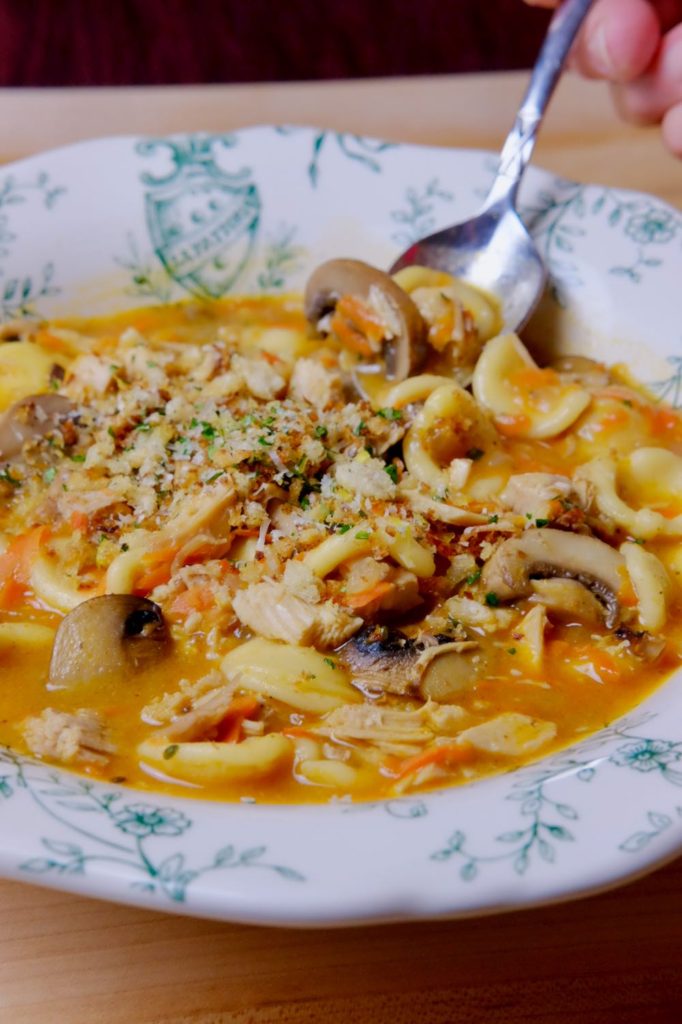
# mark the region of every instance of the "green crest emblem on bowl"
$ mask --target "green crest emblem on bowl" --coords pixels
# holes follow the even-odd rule
[[[149,156],[163,149],[171,156],[172,168],[167,174],[157,176],[144,171],[140,180],[148,187],[145,196],[146,221],[154,249],[170,277],[192,294],[205,298],[219,298],[230,290],[248,262],[259,226],[261,205],[258,190],[252,179],[250,168],[243,168],[233,173],[226,171],[216,163],[212,152],[216,142],[228,147],[234,144],[229,136],[190,136],[185,140],[148,140],[137,145],[139,155]]]

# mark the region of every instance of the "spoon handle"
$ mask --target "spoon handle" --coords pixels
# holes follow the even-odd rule
[[[513,205],[520,182],[533,150],[537,133],[574,39],[594,0],[564,0],[553,16],[532,73],[528,87],[514,123],[501,152],[497,174],[485,203],[486,208],[504,199]]]

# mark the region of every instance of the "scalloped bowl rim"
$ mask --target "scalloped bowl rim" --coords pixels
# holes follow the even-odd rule
[[[670,860],[682,851],[682,803],[674,794],[682,782],[682,737],[675,736],[675,705],[682,706],[679,671],[637,709],[583,742],[518,770],[466,785],[374,804],[278,805],[222,804],[97,783],[89,787],[82,776],[0,750],[0,874],[143,907],[243,922],[310,927],[485,914],[556,902],[614,887]],[[298,265],[287,288],[307,263],[342,251],[378,259],[400,250],[397,235],[445,226],[474,211],[493,153],[393,143],[315,128],[259,126],[222,136],[195,133],[148,140],[126,135],[75,143],[0,168],[0,186],[13,178],[17,204],[3,216],[0,190],[0,296],[10,291],[9,266],[28,297],[51,242],[56,248],[36,302],[51,315],[59,287],[78,305],[100,311],[110,302],[98,279],[134,280],[133,256],[99,251],[115,237],[137,234],[134,244],[174,300],[188,290],[228,290],[230,273],[239,291],[274,284],[268,255],[283,208],[306,211],[277,251]],[[639,359],[645,339],[658,336],[644,363],[663,396],[679,396],[677,377],[659,377],[677,358],[672,281],[679,277],[682,215],[662,201],[638,192],[580,185],[531,167],[522,194],[522,206],[533,215],[564,311],[550,298],[537,337],[550,322],[592,351],[620,318],[637,326],[619,354]],[[218,270],[194,252],[178,251],[176,235],[189,246],[194,228],[187,225],[187,204],[193,195],[210,193],[221,208],[220,238],[204,234],[201,243],[227,254]],[[79,223],[85,255],[69,280],[64,229]],[[654,320],[646,336],[635,288],[657,299],[648,310]],[[632,264],[608,266],[625,239],[632,248]],[[332,223],[313,222],[312,208],[326,197]],[[107,187],[116,189],[116,203],[101,214]],[[274,170],[271,155],[277,146],[283,159]],[[156,172],[163,149],[172,159]],[[549,242],[546,224],[558,216]],[[455,186],[440,178],[459,173]],[[242,158],[254,165],[243,175]]]

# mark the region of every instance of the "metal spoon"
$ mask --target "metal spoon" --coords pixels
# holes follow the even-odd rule
[[[496,177],[480,212],[472,219],[437,232],[412,244],[392,265],[390,273],[414,264],[447,271],[494,295],[499,300],[504,329],[517,330],[524,326],[541,298],[546,282],[547,272],[542,259],[515,208],[518,187],[533,150],[537,133],[573,41],[594,0],[564,0],[552,19],[513,127],[504,144]]]

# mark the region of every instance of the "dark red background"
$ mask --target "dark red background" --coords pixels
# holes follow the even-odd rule
[[[528,67],[533,61],[547,22],[547,12],[528,8],[521,0],[0,0],[0,86],[112,85],[217,82],[243,82],[439,73]]]

